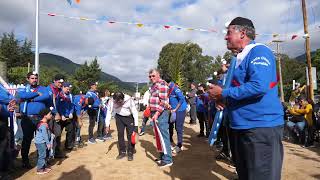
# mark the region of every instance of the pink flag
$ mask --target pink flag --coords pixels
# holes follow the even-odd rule
[[[297,35],[292,35],[291,40],[293,40],[299,36]]]

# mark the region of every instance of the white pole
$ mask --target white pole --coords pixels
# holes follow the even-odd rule
[[[36,0],[36,30],[35,45],[35,72],[39,74],[39,50],[38,37],[39,31],[38,33],[39,25],[39,0]]]

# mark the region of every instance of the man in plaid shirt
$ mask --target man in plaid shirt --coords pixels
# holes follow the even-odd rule
[[[160,78],[160,74],[159,71],[155,69],[151,69],[149,72],[149,78],[153,85],[151,86],[150,93],[149,105],[151,110],[152,118],[152,120],[156,120],[159,129],[164,141],[165,147],[167,153],[166,154],[162,153],[160,154],[160,158],[155,160],[161,164],[159,164],[160,168],[167,167],[171,166],[173,163],[172,158],[170,141],[169,128],[169,113],[168,109],[170,109],[168,94],[168,89],[169,89],[166,82]]]

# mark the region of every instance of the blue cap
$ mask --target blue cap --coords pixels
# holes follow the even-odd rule
[[[72,87],[71,83],[67,82],[64,82],[63,85],[63,87],[70,87],[71,88]]]

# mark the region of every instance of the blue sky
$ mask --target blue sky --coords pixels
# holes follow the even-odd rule
[[[169,42],[182,42],[189,41],[197,43],[202,47],[204,55],[216,56],[227,51],[223,32],[225,23],[238,16],[242,16],[252,19],[258,34],[270,34],[274,33],[289,34],[280,38],[285,41],[281,46],[281,52],[288,54],[293,57],[304,53],[303,25],[301,7],[301,1],[297,0],[219,0],[137,0],[133,1],[125,0],[103,0],[81,0],[80,4],[71,7],[65,0],[40,0],[40,6],[41,12],[59,13],[64,15],[97,18],[104,16],[112,20],[132,22],[132,21],[151,24],[178,25],[185,27],[211,29],[216,29],[219,33],[207,33],[195,31],[181,31],[154,26],[138,28],[134,26],[117,24],[95,23],[40,15],[40,31],[39,36],[40,52],[52,53],[66,57],[77,63],[82,63],[86,60],[90,60],[97,55],[103,71],[116,76],[125,81],[135,81],[142,82],[147,81],[147,71],[157,65],[157,60],[162,47]],[[14,31],[20,39],[28,38],[35,41],[35,0],[26,1],[22,0],[0,0],[0,33]],[[320,48],[320,0],[307,0],[310,37],[312,49]],[[273,48],[271,35],[259,35],[256,41],[268,44]],[[289,40],[292,34],[299,34],[298,38],[293,41]]]

